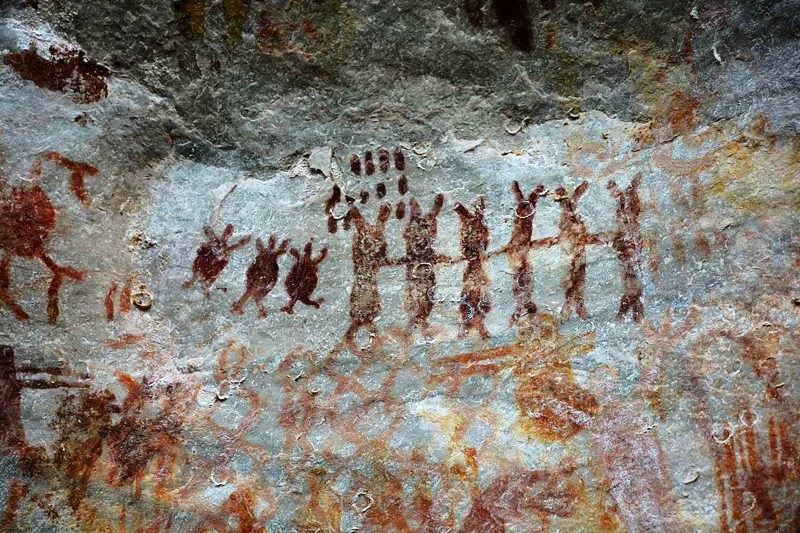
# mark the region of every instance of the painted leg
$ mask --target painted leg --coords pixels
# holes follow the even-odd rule
[[[233,305],[231,308],[231,312],[238,314],[243,314],[243,310],[244,306],[247,302],[251,296],[250,292],[246,291]]]
[[[16,303],[10,291],[10,261],[11,259],[9,255],[5,255],[2,261],[0,261],[0,302],[4,304],[8,307],[18,320],[26,320],[30,317],[24,310],[23,308]]]
[[[85,275],[85,271],[80,271],[71,267],[59,266],[50,258],[46,254],[42,254],[40,257],[44,263],[53,273],[53,277],[50,285],[48,289],[48,315],[50,322],[55,322],[60,314],[58,303],[58,294],[65,276],[78,280],[83,279]]]

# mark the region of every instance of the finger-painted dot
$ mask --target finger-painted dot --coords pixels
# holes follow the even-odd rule
[[[400,148],[395,148],[394,153],[394,164],[396,169],[401,171],[405,170],[405,157]]]
[[[390,158],[388,150],[384,149],[380,149],[379,154],[379,167],[380,171],[385,173],[389,170],[390,166]]]
[[[350,167],[353,174],[360,176],[361,174],[361,163],[359,158],[356,154],[352,154],[350,161]]]
[[[408,184],[407,179],[405,175],[401,175],[398,182],[398,191],[401,195],[405,195],[408,191]]]
[[[367,151],[364,156],[365,162],[365,171],[366,175],[373,175],[375,171],[375,166],[373,160],[373,155],[371,151]]]

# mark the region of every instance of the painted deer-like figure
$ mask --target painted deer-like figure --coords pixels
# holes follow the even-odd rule
[[[86,272],[58,264],[47,254],[46,245],[49,234],[56,226],[56,211],[47,192],[37,184],[42,175],[42,167],[45,162],[50,162],[69,170],[69,188],[80,202],[88,208],[91,204],[91,200],[85,188],[84,176],[98,174],[98,169],[90,165],[67,158],[56,152],[46,152],[37,157],[31,169],[31,183],[7,185],[4,180],[0,180],[0,248],[4,252],[0,262],[0,301],[20,320],[27,320],[30,316],[16,301],[10,289],[10,268],[12,257],[40,259],[53,275],[48,291],[48,304],[47,309],[49,320],[54,323],[59,315],[59,292],[65,277],[77,280],[83,279]]]

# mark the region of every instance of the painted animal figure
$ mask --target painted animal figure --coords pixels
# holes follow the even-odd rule
[[[10,290],[10,268],[12,256],[40,259],[53,275],[48,291],[48,304],[47,308],[49,320],[54,323],[59,315],[59,292],[65,276],[77,280],[83,279],[86,273],[70,267],[58,265],[46,252],[46,242],[50,232],[56,227],[56,211],[47,193],[36,183],[41,179],[43,163],[49,161],[70,170],[69,188],[79,200],[87,207],[92,204],[84,186],[84,176],[98,174],[98,169],[90,165],[69,159],[56,152],[46,152],[37,158],[31,169],[31,184],[16,184],[7,189],[0,179],[0,248],[3,252],[3,256],[0,260],[0,302],[7,306],[18,320],[27,320],[30,316],[15,300]]]
[[[284,240],[276,247],[277,237],[273,234],[269,238],[268,247],[265,247],[261,239],[257,238],[256,243],[257,255],[254,261],[248,268],[246,274],[246,291],[232,307],[232,312],[241,314],[247,301],[252,297],[259,310],[259,317],[267,317],[267,312],[262,303],[263,298],[275,287],[279,273],[278,258],[286,253],[290,240]]]
[[[201,280],[206,297],[210,297],[210,288],[216,280],[219,275],[229,262],[233,251],[244,246],[250,242],[251,237],[248,235],[241,238],[233,244],[228,244],[228,239],[232,236],[234,228],[232,224],[228,224],[222,234],[218,237],[210,226],[205,226],[203,230],[208,240],[197,249],[196,257],[192,265],[193,277],[183,284],[183,288],[190,288],[197,280]]]
[[[285,285],[290,301],[281,309],[290,314],[294,313],[294,305],[298,300],[306,305],[318,308],[324,301],[324,297],[312,301],[311,296],[316,288],[318,281],[318,264],[324,260],[328,252],[327,248],[323,248],[315,258],[311,258],[312,250],[312,243],[310,242],[305,245],[302,256],[296,248],[291,249],[290,254],[296,259],[285,281]]]

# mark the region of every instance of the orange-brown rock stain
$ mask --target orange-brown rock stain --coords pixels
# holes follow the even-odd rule
[[[91,477],[103,450],[103,443],[111,427],[111,415],[115,410],[112,404],[115,396],[107,391],[86,393],[76,396],[66,396],[57,410],[51,426],[58,434],[52,463],[63,475],[63,482],[67,490],[67,500],[73,511],[77,512],[87,494]]]
[[[254,490],[247,487],[242,487],[233,492],[219,507],[215,512],[207,513],[201,522],[193,528],[192,533],[203,533],[211,531],[219,533],[265,533],[267,530],[264,522],[267,517],[262,515],[256,516],[256,508],[257,498]]]
[[[439,378],[451,380],[451,388],[458,385],[469,375],[494,376],[504,369],[511,368],[519,383],[514,395],[520,413],[519,428],[526,433],[547,441],[565,440],[584,429],[599,410],[599,404],[591,393],[576,383],[570,359],[588,352],[593,348],[589,341],[593,338],[593,331],[576,336],[562,336],[558,331],[558,321],[550,315],[540,313],[538,326],[514,344],[474,352],[470,352],[437,360],[437,364],[451,369]]]
[[[0,528],[9,528],[14,522],[22,501],[28,493],[28,489],[22,481],[18,479],[14,479],[9,482],[7,490],[6,505],[3,515],[2,520],[0,520]]]
[[[766,422],[758,420],[752,412],[745,410],[740,413],[741,425],[735,429],[729,424],[725,424],[711,442],[714,461],[714,479],[720,495],[720,508],[719,523],[721,532],[741,532],[773,530],[790,519],[791,506],[787,508],[779,504],[776,495],[783,492],[783,488],[800,479],[800,458],[797,453],[796,434],[786,418],[769,417]],[[764,425],[768,434],[764,439]]]
[[[490,532],[505,533],[507,526],[516,527],[536,524],[538,530],[547,530],[551,525],[553,517],[568,518],[575,514],[584,497],[584,487],[582,482],[574,475],[577,469],[569,460],[551,470],[532,470],[504,474],[498,477],[485,489],[474,495],[472,506],[464,521],[461,531],[467,533]]]

